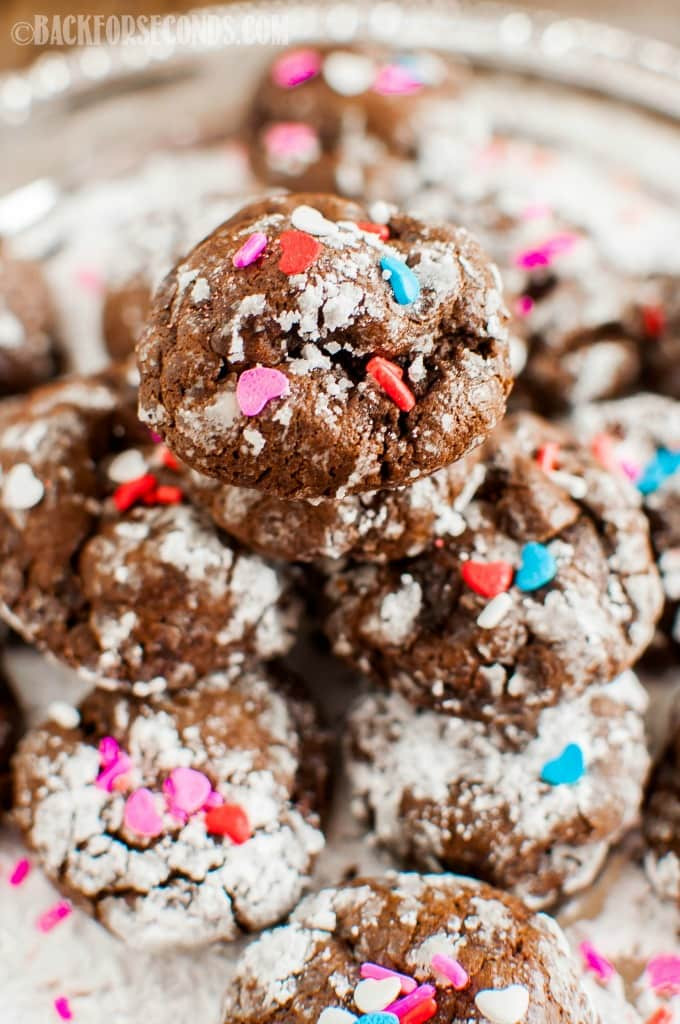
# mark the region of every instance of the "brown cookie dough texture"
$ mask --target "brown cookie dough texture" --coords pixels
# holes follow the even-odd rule
[[[414,708],[400,695],[370,695],[360,699],[350,716],[347,755],[355,813],[372,824],[379,842],[394,851],[404,862],[432,869],[467,872],[521,896],[530,907],[545,906],[592,883],[611,845],[637,821],[649,764],[642,717],[647,703],[646,693],[630,671],[608,684],[591,686],[584,695],[543,710],[536,721],[535,734],[518,748],[490,733],[484,723]],[[568,743],[579,746],[586,770],[574,783],[551,784],[541,779],[544,766],[559,758]]]
[[[95,689],[81,706],[78,724],[72,726],[50,721],[29,733],[21,743],[14,763],[16,819],[50,879],[119,937],[134,947],[156,949],[232,939],[280,921],[299,900],[315,857],[324,844],[316,812],[326,773],[318,724],[310,705],[285,696],[260,669],[230,676],[217,674],[170,698],[148,703]],[[227,807],[239,809],[246,819],[245,832],[220,834],[211,830],[210,817],[175,788],[179,809],[167,795],[168,780],[177,779],[177,769],[200,773]],[[113,739],[128,761],[111,786],[102,779],[101,741]],[[143,790],[152,804],[156,825],[140,833],[146,819],[130,810]]]
[[[478,445],[502,416],[511,384],[505,314],[495,270],[468,233],[452,226],[430,227],[396,213],[387,217],[388,241],[356,224],[370,220],[368,213],[353,203],[328,196],[298,195],[268,198],[245,207],[199,246],[168,276],[156,296],[148,329],[139,345],[140,415],[192,468],[230,484],[257,489],[286,498],[337,497],[410,483],[456,460]],[[276,371],[277,392],[258,413],[244,414],[237,387],[245,371]],[[390,376],[414,396],[413,408],[404,411],[366,368],[373,356],[391,363]],[[400,274],[388,280],[380,263],[385,259],[407,264],[420,290],[415,301],[399,304],[394,295]],[[288,274],[279,265],[292,230],[294,245],[316,252],[307,270]],[[245,268],[234,268],[234,256],[256,232],[267,236],[265,254]],[[287,248],[283,266],[290,266]]]
[[[485,445],[462,513],[466,524],[464,532],[414,558],[382,566],[341,567],[329,580],[327,591],[331,609],[325,625],[335,653],[417,705],[490,722],[501,730],[532,730],[541,709],[582,692],[593,682],[606,683],[632,664],[650,642],[662,603],[662,593],[650,546],[647,524],[631,485],[604,470],[570,434],[526,413],[510,417]],[[482,565],[501,562],[510,574],[505,593],[490,599],[464,582],[465,561]],[[518,571],[524,563],[526,544],[541,544],[541,557],[554,561],[554,575],[535,590],[520,589]],[[551,456],[546,470],[537,460]]]
[[[648,876],[658,894],[667,900],[680,903],[680,731],[676,724],[675,733],[651,779],[643,816],[644,832],[648,850],[645,861]]]
[[[285,652],[292,643],[298,608],[286,577],[260,559],[229,544],[205,514],[184,503],[178,476],[162,464],[163,448],[150,443],[149,434],[136,419],[134,374],[119,370],[89,378],[72,378],[35,392],[29,399],[10,401],[0,414],[0,615],[26,640],[71,665],[101,685],[112,688],[132,687],[138,695],[190,685],[203,675],[249,659],[267,659]],[[158,483],[158,490],[121,507],[120,498],[143,477]]]
[[[466,529],[459,508],[464,507],[467,481],[479,458],[479,447],[451,465],[420,479],[410,486],[349,496],[336,500],[286,500],[251,489],[230,486],[195,472],[188,474],[186,486],[193,499],[207,508],[217,525],[248,547],[268,557],[290,561],[310,561],[348,557],[358,561],[383,562],[417,555],[437,537],[453,535]]]
[[[598,1018],[581,986],[564,935],[553,920],[542,914],[534,914],[518,900],[482,883],[453,875],[397,874],[374,879],[360,879],[306,898],[295,911],[288,925],[265,933],[244,952],[226,993],[224,1024],[316,1024],[324,1010],[338,1008],[360,1016],[354,997],[364,962],[398,972],[434,989],[437,1008],[431,1024],[488,1024],[491,1019],[478,1008],[488,991],[517,988],[497,997],[497,1019],[526,1024],[597,1024]],[[432,965],[432,958],[438,955],[457,960],[470,977],[467,987],[457,991]],[[509,1011],[524,1009],[520,1018]]]
[[[461,96],[468,78],[464,70],[429,52],[399,53],[380,48],[306,47],[279,54],[265,72],[248,111],[245,133],[249,141],[254,169],[265,182],[298,191],[332,192],[350,196],[375,194],[378,182],[389,181],[392,195],[409,191],[418,179],[416,161],[426,139],[442,130],[455,131],[463,120]]]
[[[0,397],[24,392],[52,377],[57,372],[57,356],[55,346],[55,323],[51,299],[40,267],[32,262],[15,260],[0,250]]]
[[[615,402],[591,404],[576,408],[572,415],[573,429],[592,449],[598,459],[612,471],[632,481],[641,492],[643,508],[649,520],[652,540],[666,596],[666,609],[662,622],[668,634],[680,645],[680,402],[656,394],[642,393]],[[663,470],[655,477],[653,469],[660,459],[668,459],[668,473]]]

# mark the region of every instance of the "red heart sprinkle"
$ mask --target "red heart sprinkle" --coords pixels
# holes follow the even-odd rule
[[[314,262],[321,251],[321,244],[314,238],[305,232],[294,230],[283,231],[279,237],[282,253],[278,266],[281,271],[289,275],[301,273],[308,269]]]
[[[476,593],[487,598],[492,598],[509,589],[512,583],[514,569],[511,564],[503,561],[485,563],[468,560],[462,564],[461,571],[464,582]]]
[[[205,814],[206,829],[209,834],[218,835],[227,835],[235,844],[242,844],[252,837],[252,830],[246,811],[239,805],[226,803],[210,809]]]
[[[408,412],[412,410],[416,403],[415,397],[410,389],[403,381],[403,369],[398,365],[380,356],[374,356],[368,362],[366,366],[367,373],[377,382],[382,389],[395,403],[401,411]]]
[[[128,510],[139,501],[143,500],[155,490],[157,482],[154,474],[146,474],[134,479],[126,482],[117,487],[113,494],[113,498],[116,508],[122,512]]]
[[[387,241],[390,236],[389,228],[386,224],[382,224],[369,221],[358,221],[357,226],[362,230],[371,233],[377,234],[383,241]]]

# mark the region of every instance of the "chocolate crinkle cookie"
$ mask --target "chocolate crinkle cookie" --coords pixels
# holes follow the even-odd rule
[[[666,597],[666,608],[662,621],[666,633],[680,645],[680,402],[655,394],[642,393],[614,402],[586,405],[575,409],[572,418],[573,428],[606,468],[632,482],[640,494],[643,508],[649,520],[653,546],[655,550]]]
[[[266,70],[256,90],[245,127],[254,169],[265,182],[300,191],[334,192],[355,197],[374,191],[372,182],[388,178],[395,192],[413,188],[417,177],[416,161],[426,139],[445,126],[454,132],[462,118],[460,98],[468,79],[465,70],[430,52],[394,52],[378,47],[304,47],[281,52]]]
[[[270,658],[285,652],[292,643],[298,611],[288,578],[256,556],[234,547],[213,525],[208,516],[185,503],[176,462],[164,446],[155,444],[136,418],[136,392],[133,372],[120,368],[92,378],[71,378],[5,404],[0,414],[0,615],[28,642],[70,664],[97,683],[110,688],[132,687],[137,695],[190,685],[198,678],[235,663]]]
[[[265,933],[243,953],[226,995],[224,1021],[243,1024],[350,1024],[358,1019],[366,1024],[390,1024],[396,1017],[445,1024],[596,1024],[598,1018],[581,986],[566,941],[558,925],[544,914],[533,914],[519,900],[472,879],[450,875],[389,874],[383,878],[363,879],[307,897],[295,911],[288,925]]]
[[[132,946],[150,949],[194,946],[217,940],[230,940],[280,921],[299,900],[312,865],[324,842],[317,817],[326,777],[324,741],[312,707],[278,688],[275,681],[258,668],[230,675],[218,674],[205,678],[191,690],[149,702],[95,689],[78,709],[59,706],[58,716],[30,732],[21,742],[14,763],[15,817],[44,869],[64,893],[88,909],[99,921]]]
[[[609,473],[568,433],[527,413],[510,417],[485,445],[462,511],[466,530],[448,540],[440,539],[422,555],[383,566],[340,566],[326,586],[330,609],[325,625],[335,653],[418,705],[488,721],[501,730],[531,732],[541,709],[582,692],[591,682],[607,682],[632,664],[649,643],[662,608],[662,592],[638,495],[629,483]]]
[[[58,368],[55,320],[51,298],[42,272],[38,264],[12,258],[0,248],[0,398],[24,392],[54,376]]]
[[[538,717],[534,735],[518,748],[490,732],[483,723],[413,707],[400,695],[369,695],[360,699],[350,715],[347,754],[355,813],[372,824],[378,840],[406,862],[432,869],[462,871],[520,895],[530,907],[543,907],[592,883],[611,845],[637,822],[649,765],[643,717],[647,702],[645,691],[630,671],[608,684],[592,686],[581,696],[544,709]]]
[[[647,846],[645,865],[649,879],[660,896],[670,901],[680,903],[680,730],[676,722],[674,734],[652,775],[647,795],[643,817],[644,833]]]
[[[10,759],[20,733],[22,717],[14,695],[4,679],[0,674],[0,811],[9,804],[11,787],[9,771]]]
[[[296,195],[263,199],[242,209],[195,249],[170,273],[156,296],[149,324],[138,350],[141,416],[189,466],[225,483],[261,490],[286,498],[332,498],[410,483],[454,461],[479,444],[502,416],[511,384],[505,312],[496,271],[467,232],[451,226],[429,227],[412,218],[389,212],[377,224],[361,206],[329,196]]]
[[[287,500],[252,489],[230,486],[195,472],[188,473],[185,485],[192,498],[207,508],[216,524],[247,546],[271,558],[301,562],[348,557],[358,561],[381,562],[417,555],[437,537],[458,534],[466,528],[459,509],[465,506],[467,482],[479,458],[479,447],[454,463],[406,487],[347,496],[341,499]]]

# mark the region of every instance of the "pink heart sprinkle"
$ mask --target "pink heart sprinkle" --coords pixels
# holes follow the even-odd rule
[[[265,250],[267,245],[267,236],[261,232],[255,232],[246,240],[233,257],[233,263],[236,268],[244,268],[254,263],[262,254]]]
[[[282,88],[292,88],[314,77],[319,73],[321,66],[321,56],[318,51],[311,49],[300,49],[284,54],[274,64],[272,70],[272,79],[276,85]]]
[[[249,370],[244,371],[240,376],[237,383],[236,394],[240,410],[246,416],[254,416],[259,414],[270,401],[286,395],[289,391],[289,381],[285,374],[275,369],[261,366],[257,366]]]
[[[382,95],[402,95],[411,94],[422,89],[423,83],[413,77],[406,68],[396,64],[387,64],[378,71],[373,86],[373,90]]]
[[[604,982],[608,982],[612,976],[616,973],[614,967],[608,959],[598,952],[590,942],[585,941],[580,944],[579,949],[584,962],[587,968],[593,972]]]
[[[313,160],[319,155],[319,139],[315,130],[303,122],[279,122],[270,126],[264,134],[264,144],[270,156],[276,158],[285,158],[294,157],[304,160]]]
[[[139,835],[150,837],[158,836],[163,830],[163,822],[156,808],[154,795],[147,788],[140,788],[131,794],[126,801],[124,813],[124,823],[129,830]]]
[[[661,955],[651,959],[647,964],[646,971],[650,987],[659,992],[675,993],[680,991],[680,957],[673,955]]]
[[[99,744],[99,750],[101,766],[101,770],[95,781],[96,786],[109,792],[120,787],[116,785],[116,780],[130,771],[132,767],[132,762],[129,756],[122,751],[117,741],[112,737],[103,737]]]
[[[202,809],[206,804],[212,791],[210,780],[203,773],[190,768],[178,767],[173,770],[170,775],[163,783],[163,790],[166,796],[170,812],[176,817],[182,819]]]

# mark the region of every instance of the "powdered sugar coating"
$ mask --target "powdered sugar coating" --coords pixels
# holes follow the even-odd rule
[[[535,734],[518,748],[508,744],[479,722],[414,708],[400,695],[372,695],[360,699],[350,716],[346,749],[355,813],[371,823],[378,839],[405,860],[430,868],[467,871],[521,896],[530,907],[542,907],[591,883],[610,846],[637,821],[649,764],[643,719],[647,696],[631,672],[606,685],[592,685],[581,697],[544,709],[537,719]],[[566,744],[579,744],[586,765],[584,776],[574,784],[550,785],[540,779],[544,765],[559,756]]]
[[[419,705],[486,720],[510,734],[530,733],[540,709],[583,691],[591,681],[607,682],[632,663],[650,642],[663,598],[651,551],[647,525],[631,485],[606,471],[567,433],[525,413],[511,418],[488,440],[471,480],[472,495],[462,512],[466,531],[415,558],[383,566],[340,567],[331,576],[326,590],[333,606],[325,626],[336,653]],[[464,561],[505,562],[517,571],[527,542],[543,544],[556,562],[555,578],[533,592],[523,592],[512,582],[508,591],[512,604],[495,628],[485,629],[476,622],[487,600],[464,583],[461,572]],[[576,501],[564,488],[564,477],[555,479],[535,461],[540,447],[550,442],[559,444],[559,470],[586,483],[586,495]],[[395,634],[384,606],[414,581],[421,584],[417,608],[401,617],[411,625]]]
[[[266,199],[244,208],[201,244],[169,275],[156,297],[149,327],[139,347],[141,417],[192,467],[229,484],[255,488],[284,497],[333,497],[413,482],[458,458],[480,443],[502,414],[510,384],[506,319],[495,271],[469,234],[455,227],[427,227],[410,218],[391,216],[388,241],[356,225],[369,214],[354,204],[328,196],[301,195]],[[294,211],[302,205],[318,209],[336,228],[318,240],[302,233],[318,250],[308,268],[287,273],[278,268]],[[286,396],[268,403],[257,417],[243,417],[234,396],[239,373],[258,365],[273,367],[287,375],[290,389]],[[365,370],[367,362],[378,354],[397,366],[415,397],[415,407],[406,415]],[[396,303],[380,262],[387,256],[406,262],[419,280],[420,296],[410,304]],[[233,255],[255,231],[265,233],[270,241],[264,256],[250,268],[233,270]],[[210,284],[210,299],[194,305],[185,282],[200,275]]]
[[[389,874],[381,879],[364,879],[308,897],[296,910],[287,926],[266,933],[245,951],[226,997],[224,1021],[247,1024],[266,1019],[272,1023],[314,1024],[325,1007],[340,1007],[356,1012],[353,997],[362,961],[374,962],[416,978],[419,983],[436,985],[437,1012],[433,1024],[473,1024],[484,1021],[473,999],[480,990],[520,983],[530,991],[526,1024],[596,1024],[597,1017],[579,986],[574,966],[559,927],[542,915],[533,915],[519,901],[477,881],[452,875]],[[432,955],[446,947],[470,974],[470,986],[458,993],[436,976],[429,963]]]
[[[81,726],[70,729],[51,721],[29,733],[21,743],[15,766],[15,815],[48,875],[68,893],[82,899],[98,919],[132,946],[149,949],[198,945],[266,927],[282,918],[300,897],[313,860],[324,844],[315,810],[324,786],[325,768],[316,720],[310,706],[279,693],[270,678],[260,672],[212,676],[170,701],[137,702],[118,695],[96,692],[81,705]],[[101,766],[97,745],[104,736],[114,736],[133,761],[130,788],[148,787],[160,802],[163,781],[177,766],[202,771],[223,799],[246,810],[253,836],[239,846],[226,836],[208,834],[202,813],[193,814],[183,823],[165,809],[161,836],[149,840],[131,831],[122,818],[127,792],[109,791],[94,784]]]

